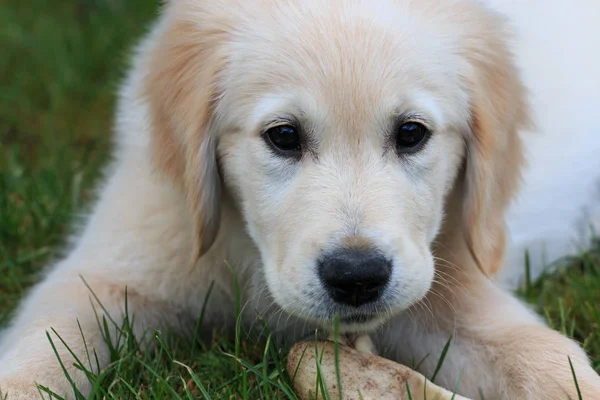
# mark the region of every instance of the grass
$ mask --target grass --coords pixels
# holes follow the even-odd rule
[[[600,242],[596,242],[594,246],[587,252],[561,260],[553,273],[544,274],[532,283],[526,285],[518,292],[520,296],[535,306],[540,313],[544,316],[551,327],[576,340],[581,343],[590,356],[594,369],[600,373],[600,310],[598,306],[600,302]]]
[[[4,324],[27,289],[39,279],[38,273],[64,244],[66,233],[93,196],[92,189],[107,158],[110,145],[115,92],[126,66],[126,53],[157,13],[157,2],[152,0],[4,0],[0,4],[0,166],[0,325]],[[132,321],[126,320],[120,330],[118,345],[111,348],[111,364],[98,375],[88,374],[93,386],[93,398],[268,398],[296,398],[285,370],[285,355],[268,338],[259,344],[247,341],[237,329],[235,337],[218,336],[209,346],[161,332],[148,332],[148,338],[156,349],[151,353],[132,337],[129,327]],[[598,325],[600,320],[600,244],[587,253],[565,260],[565,268],[528,284],[518,293],[536,306],[554,328],[580,341],[591,356],[595,369],[600,372],[600,341]],[[80,363],[82,369],[90,370],[95,356],[89,353]],[[99,321],[103,326],[111,321]]]

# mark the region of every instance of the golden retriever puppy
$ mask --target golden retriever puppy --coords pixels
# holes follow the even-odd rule
[[[52,326],[82,359],[86,351],[77,322],[84,332],[88,350],[95,349],[102,368],[109,356],[94,313],[109,312],[116,321],[123,314],[125,287],[138,332],[170,325],[185,330],[199,315],[210,285],[215,281],[205,317],[210,327],[231,327],[235,320],[232,276],[224,261],[229,261],[243,289],[245,320],[251,325],[262,314],[282,340],[291,342],[317,327],[329,328],[334,315],[339,313],[343,332],[372,332],[376,346],[394,360],[406,363],[440,351],[451,334],[453,339],[438,383],[452,389],[463,370],[459,393],[489,399],[563,399],[577,394],[567,357],[571,357],[585,399],[600,394],[600,377],[593,371],[583,350],[574,342],[545,326],[531,311],[488,279],[503,264],[505,211],[516,190],[522,161],[520,131],[530,123],[525,91],[512,57],[503,19],[477,2],[464,0],[255,0],[171,0],[135,55],[133,68],[121,91],[114,165],[74,249],[32,290],[3,339],[0,349],[0,388],[15,400],[37,397],[34,381],[68,397],[72,392],[44,333]],[[91,388],[83,374],[71,366],[72,355],[60,345],[56,348],[71,376],[84,393]],[[428,357],[419,368],[428,376],[433,372],[436,357]]]

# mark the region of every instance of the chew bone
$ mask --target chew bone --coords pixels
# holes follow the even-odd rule
[[[423,399],[434,400],[468,400],[463,397],[433,384],[426,380],[424,376],[407,367],[389,360],[370,354],[358,351],[340,342],[339,351],[339,358],[340,380],[343,399],[354,400],[362,399],[393,400]],[[304,400],[324,398],[323,392],[315,393],[317,378],[317,361],[320,360],[321,377],[325,384],[332,399],[339,399],[335,361],[335,344],[330,341],[303,341],[293,346],[288,355],[287,370],[294,378],[293,385],[300,398]],[[353,343],[363,350],[372,348],[372,342],[368,335],[359,335]],[[410,390],[411,396],[409,396],[407,386]]]

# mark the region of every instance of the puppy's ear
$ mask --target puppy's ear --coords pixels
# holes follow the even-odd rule
[[[145,94],[149,105],[153,159],[155,167],[183,191],[190,211],[194,229],[194,247],[192,256],[194,262],[211,246],[217,234],[219,223],[219,202],[220,182],[216,158],[216,138],[210,128],[217,94],[217,78],[223,64],[219,46],[225,34],[224,30],[214,26],[201,27],[201,21],[190,22],[191,18],[177,18],[190,10],[181,10],[180,2],[172,1],[167,8],[163,22],[166,27],[157,37],[157,41],[149,54],[149,72],[145,79]],[[194,10],[197,18],[201,19],[202,10]]]
[[[501,267],[505,250],[505,213],[518,187],[523,159],[519,130],[529,125],[526,95],[511,53],[505,43],[506,33],[494,15],[482,21],[484,29],[479,28],[480,34],[471,40],[467,55],[471,67],[472,75],[469,80],[471,99],[472,131],[467,140],[467,148],[464,205],[464,218],[466,238],[469,249],[480,270],[489,277]]]

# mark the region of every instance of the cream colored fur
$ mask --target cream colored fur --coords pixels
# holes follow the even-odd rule
[[[234,287],[225,260],[232,265],[243,290],[245,321],[255,328],[257,315],[263,315],[281,340],[291,342],[318,326],[328,326],[334,311],[349,313],[329,300],[314,270],[320,252],[343,245],[375,245],[394,261],[391,284],[381,302],[367,311],[380,313],[371,323],[343,325],[345,332],[371,330],[378,351],[405,364],[439,352],[451,333],[454,339],[437,382],[452,389],[463,370],[459,393],[476,398],[481,390],[486,399],[560,399],[577,397],[567,357],[572,359],[584,398],[598,398],[600,380],[579,345],[545,326],[532,311],[488,279],[503,265],[505,212],[517,189],[521,162],[521,131],[530,126],[525,91],[507,45],[508,30],[499,16],[475,2],[464,0],[355,0],[230,0],[224,1],[172,0],[136,52],[131,73],[122,87],[116,125],[115,159],[85,228],[77,235],[74,247],[29,294],[0,343],[0,388],[12,399],[36,398],[35,381],[69,397],[73,395],[44,333],[54,328],[82,360],[86,357],[77,322],[84,331],[88,348],[95,350],[103,367],[109,355],[98,328],[95,313],[103,314],[82,278],[117,322],[122,318],[126,286],[129,311],[135,315],[137,334],[168,325],[186,331],[199,315],[210,284],[215,281],[206,314],[207,327],[230,328],[234,323]],[[317,149],[296,162],[274,156],[260,136],[261,127],[280,114],[297,118],[311,130]],[[402,159],[386,148],[386,132],[393,117],[404,112],[419,112],[433,128],[433,136],[422,152]],[[59,343],[58,350],[80,390],[90,391],[84,375],[72,367],[72,357]],[[427,376],[434,372],[436,357],[427,357],[420,368]]]

